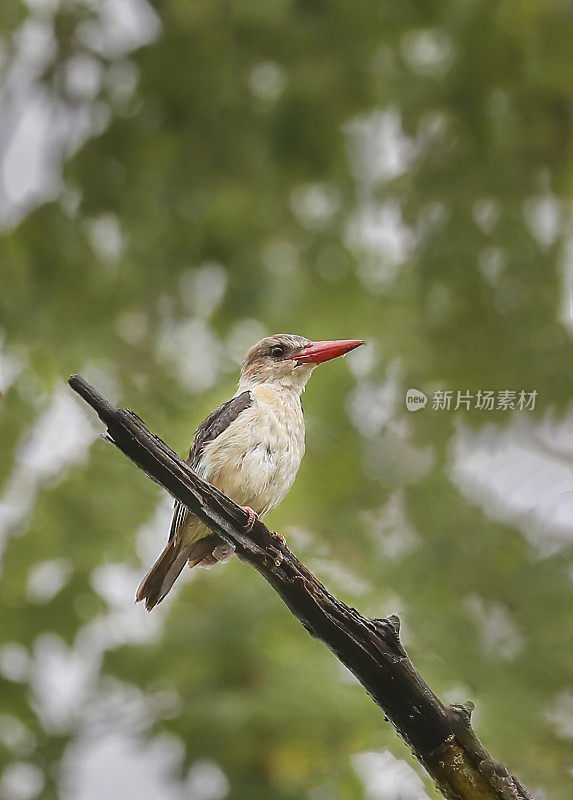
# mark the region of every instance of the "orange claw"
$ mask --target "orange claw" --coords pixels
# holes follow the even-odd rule
[[[241,506],[242,510],[246,513],[248,518],[246,523],[245,528],[247,532],[251,531],[254,525],[257,520],[257,516],[255,512],[251,508],[247,506]]]

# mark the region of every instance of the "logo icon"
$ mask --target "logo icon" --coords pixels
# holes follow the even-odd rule
[[[419,390],[412,388],[407,390],[406,395],[406,407],[408,411],[414,412],[425,408],[428,400],[427,396]]]

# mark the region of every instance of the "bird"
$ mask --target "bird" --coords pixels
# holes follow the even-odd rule
[[[364,340],[312,341],[302,336],[287,334],[276,334],[259,340],[244,357],[236,394],[210,414],[197,428],[190,449],[187,462],[201,477],[228,495],[248,513],[247,530],[251,529],[258,517],[262,518],[280,504],[292,486],[305,451],[305,427],[301,401],[301,395],[316,365],[343,355],[364,344]],[[148,612],[164,599],[185,565],[207,567],[228,561],[234,553],[232,545],[225,543],[179,501],[175,501],[168,543],[137,589],[136,602],[143,601]]]

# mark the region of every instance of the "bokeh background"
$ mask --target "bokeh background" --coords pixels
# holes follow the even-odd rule
[[[330,653],[305,633],[254,571],[238,562],[187,577],[151,616],[132,602],[137,583],[164,543],[171,499],[98,437],[102,426],[65,385],[68,374],[79,371],[115,401],[130,407],[182,454],[203,416],[233,393],[241,355],[259,336],[283,330],[319,339],[365,337],[368,347],[316,371],[305,395],[308,451],[292,493],[269,521],[336,594],[370,615],[400,614],[405,644],[423,675],[444,701],[475,701],[475,728],[496,759],[505,761],[542,799],[565,800],[573,794],[573,347],[573,170],[573,7],[565,0],[430,2],[363,0],[3,0],[0,9],[0,602],[0,794],[4,800],[144,800],[160,797],[170,800],[426,800],[437,793],[378,710]],[[535,410],[431,410],[434,391],[537,391]],[[404,408],[407,388],[425,391],[430,403],[415,415]]]

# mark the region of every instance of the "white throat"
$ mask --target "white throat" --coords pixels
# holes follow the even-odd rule
[[[260,386],[268,386],[278,391],[285,391],[292,392],[300,396],[304,390],[309,379],[316,365],[312,364],[302,364],[285,374],[278,376],[269,376],[267,380],[262,380],[258,377],[252,376],[241,376],[238,385],[237,394],[254,389]]]

